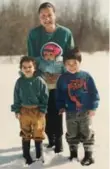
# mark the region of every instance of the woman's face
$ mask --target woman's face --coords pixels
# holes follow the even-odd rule
[[[45,27],[46,30],[50,30],[51,29],[55,26],[56,16],[54,10],[53,12],[53,8],[49,7],[48,8],[44,8],[40,10],[39,17],[41,25]]]

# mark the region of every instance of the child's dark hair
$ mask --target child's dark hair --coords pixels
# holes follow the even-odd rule
[[[35,76],[37,67],[36,61],[33,57],[23,56],[20,61],[20,69],[22,69],[22,66],[24,62],[32,62],[34,66],[35,70],[34,74]]]
[[[80,51],[78,47],[74,47],[74,48],[68,50],[66,54],[64,55],[63,62],[65,63],[67,60],[74,59],[80,62],[82,61],[82,59]]]
[[[55,13],[55,8],[53,4],[49,2],[44,2],[46,3],[42,3],[39,8],[38,11],[39,14],[41,10],[45,8],[52,8]]]

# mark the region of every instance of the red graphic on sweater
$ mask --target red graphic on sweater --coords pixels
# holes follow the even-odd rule
[[[87,85],[85,80],[83,79],[74,79],[76,80],[72,80],[70,84],[68,84],[68,94],[71,100],[72,101],[76,103],[77,110],[78,108],[79,110],[82,106],[82,105],[78,99],[74,92],[75,91],[82,88],[85,90],[87,90]]]

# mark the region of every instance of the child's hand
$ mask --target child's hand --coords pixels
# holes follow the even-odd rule
[[[59,115],[61,115],[66,111],[63,107],[61,110],[60,108]]]
[[[47,82],[50,83],[56,83],[56,81],[60,75],[61,74],[51,74],[47,73],[49,74],[45,74]]]
[[[47,82],[51,84],[55,83],[56,82],[56,78],[54,76],[50,75],[47,79]]]
[[[61,74],[53,74],[51,77],[52,83],[55,83],[60,75]]]
[[[17,113],[17,115],[15,112],[15,117],[19,120],[21,115],[19,114],[21,113]]]
[[[44,129],[45,129],[45,113],[41,112],[39,112],[38,115],[38,123],[37,121],[38,125],[38,130],[41,131]]]
[[[95,115],[95,111],[93,110],[89,110],[89,112],[88,110],[89,114],[91,117]]]

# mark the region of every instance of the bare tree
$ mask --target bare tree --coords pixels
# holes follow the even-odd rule
[[[58,22],[61,24],[70,28],[73,33],[76,45],[77,45],[84,51],[88,51],[90,52],[100,50],[108,50],[109,48],[109,29],[107,24],[107,20],[100,20],[99,18],[100,14],[99,12],[100,7],[98,3],[97,4],[95,0],[92,0],[91,4],[90,1],[86,0],[80,0],[79,3],[78,7],[76,9],[72,8],[74,7],[70,0],[69,0],[62,4],[61,5],[58,12],[60,14],[58,17]],[[30,3],[24,8],[21,6],[20,1],[11,0],[9,6],[5,6],[4,3],[0,11],[0,55],[7,55],[26,54],[27,52],[26,43],[29,30],[33,27],[38,25],[39,24],[38,15],[38,8],[40,4],[40,0],[34,0]]]

